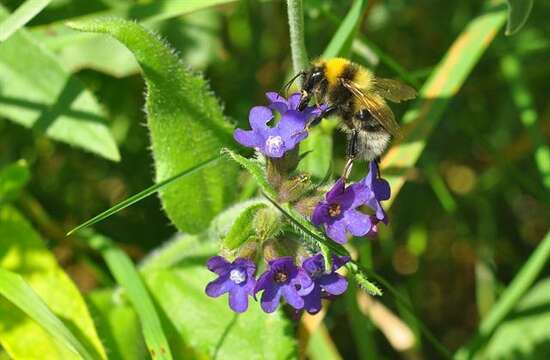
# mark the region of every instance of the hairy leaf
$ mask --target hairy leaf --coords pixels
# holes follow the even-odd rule
[[[228,149],[224,149],[224,152],[228,154],[232,159],[238,163],[252,175],[260,187],[262,191],[270,196],[274,196],[276,195],[275,191],[268,181],[267,181],[265,172],[262,167],[257,160],[248,159]]]
[[[105,123],[105,119],[99,105],[93,96],[78,80],[67,73],[49,51],[40,46],[26,30],[21,29],[0,46],[0,115],[38,133],[43,133],[52,138],[86,150],[111,160],[118,161],[120,156],[114,139]],[[6,17],[6,12],[0,5],[0,20]]]
[[[147,92],[146,107],[156,171],[156,181],[160,182],[219,154],[222,147],[233,145],[232,127],[223,116],[220,104],[210,91],[205,81],[185,68],[171,49],[152,33],[135,23],[118,19],[109,18],[73,23],[72,27],[78,30],[110,34],[126,46],[132,51],[141,67],[147,84]],[[236,167],[232,162],[220,161],[217,165],[181,180],[177,185],[163,190],[160,195],[164,207],[169,217],[181,231],[199,233],[219,211],[232,200],[236,177]]]
[[[261,203],[252,205],[241,212],[241,213],[235,221],[229,232],[223,241],[223,246],[230,250],[236,249],[247,241],[249,240],[249,238],[255,235],[255,230],[253,226],[254,217],[258,212],[260,210],[267,207],[267,205]]]
[[[16,272],[22,276],[36,294],[28,297],[31,302],[26,304],[38,313],[31,315],[28,310],[21,309],[35,320],[30,320],[23,312],[17,311],[14,304],[0,301],[0,341],[12,357],[34,359],[44,358],[67,359],[76,358],[74,353],[64,346],[59,346],[53,339],[63,335],[52,335],[51,326],[59,327],[52,318],[53,315],[42,312],[46,306],[71,330],[78,341],[83,344],[85,351],[91,354],[92,358],[105,358],[105,354],[84,301],[75,285],[57,264],[52,254],[46,249],[39,236],[16,210],[8,206],[0,207],[0,267],[5,270]],[[36,305],[40,297],[45,305]],[[20,287],[27,295],[30,291]],[[12,277],[18,285],[22,282]]]

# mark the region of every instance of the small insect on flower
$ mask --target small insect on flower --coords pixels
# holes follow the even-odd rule
[[[206,294],[211,297],[218,297],[229,292],[229,305],[232,310],[238,313],[246,312],[248,305],[248,296],[252,295],[256,282],[254,276],[256,269],[256,265],[248,259],[238,258],[231,263],[219,255],[208,259],[207,266],[209,270],[218,274],[218,278],[208,284],[205,290]]]
[[[270,91],[266,96],[270,102],[269,107],[261,106],[253,107],[250,111],[249,116],[249,120],[252,130],[247,131],[240,129],[236,129],[234,136],[235,140],[242,145],[256,149],[267,157],[276,158],[280,158],[288,151],[293,149],[296,145],[308,136],[307,127],[309,119],[320,115],[324,109],[323,107],[307,107],[302,110],[297,110],[300,100],[300,94],[298,93],[291,95],[288,100],[278,94]],[[273,126],[267,126],[269,122],[275,119],[273,111],[278,112],[282,118]]]
[[[351,260],[348,256],[333,256],[333,267],[327,274],[322,253],[319,253],[304,260],[301,267],[309,274],[314,283],[314,289],[308,294],[303,296],[304,302],[304,310],[311,314],[316,314],[322,309],[321,299],[341,295],[347,290],[348,282],[345,277],[335,272]]]
[[[292,257],[288,256],[274,259],[268,262],[268,268],[258,279],[254,292],[255,296],[259,292],[263,290],[261,297],[261,306],[264,311],[268,313],[272,313],[278,308],[281,298],[284,298],[289,305],[298,310],[304,308],[304,301],[302,296],[309,294],[313,290],[314,284],[308,273],[301,268],[295,265]]]

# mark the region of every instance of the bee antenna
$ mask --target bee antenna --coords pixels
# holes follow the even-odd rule
[[[301,71],[295,75],[280,89],[280,92],[281,94],[284,89],[285,97],[288,97],[288,91],[289,89],[297,78],[306,74],[304,71]]]

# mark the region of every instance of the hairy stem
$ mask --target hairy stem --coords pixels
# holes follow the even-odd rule
[[[304,22],[302,0],[287,0],[287,4],[290,38],[290,44],[293,67],[294,72],[297,73],[307,68],[309,63],[304,37]]]

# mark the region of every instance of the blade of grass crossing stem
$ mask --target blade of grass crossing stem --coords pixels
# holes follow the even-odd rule
[[[152,358],[170,360],[172,359],[172,355],[158,315],[155,308],[152,300],[140,276],[130,258],[120,249],[104,236],[94,234],[89,237],[89,242],[92,247],[100,252],[117,282],[124,289],[140,320],[145,341]]]
[[[351,8],[342,22],[335,34],[330,41],[322,55],[325,58],[329,58],[339,56],[345,56],[349,55],[352,43],[365,10],[368,2],[367,0],[355,0]]]
[[[0,42],[7,40],[11,35],[21,28],[45,8],[49,4],[51,0],[27,0],[22,4],[6,19],[0,24]]]
[[[392,189],[392,196],[390,203],[395,199],[406,179],[406,174],[415,164],[425,147],[428,138],[452,98],[458,91],[482,55],[506,20],[506,7],[501,4],[489,9],[481,15],[470,22],[453,44],[420,91],[420,98],[404,116],[403,121],[407,124],[402,141],[391,149],[383,159],[382,164],[383,169]]]
[[[550,257],[550,232],[548,232],[544,238],[500,297],[487,316],[482,322],[476,335],[467,345],[457,351],[455,355],[455,359],[470,359],[490,338],[497,327],[512,311],[521,298],[532,285],[544,267]]]
[[[90,354],[65,325],[48,307],[27,283],[23,279],[20,275],[1,269],[0,270],[0,295],[17,307],[42,327],[60,344],[65,346],[81,356],[84,360],[92,360],[94,359]]]
[[[219,157],[212,158],[204,162],[183,171],[144,190],[119,203],[78,226],[68,232],[67,236],[72,234],[79,230],[86,228],[99,222],[132,205],[157,192],[178,180],[188,175],[192,174],[216,163],[221,158]]]

